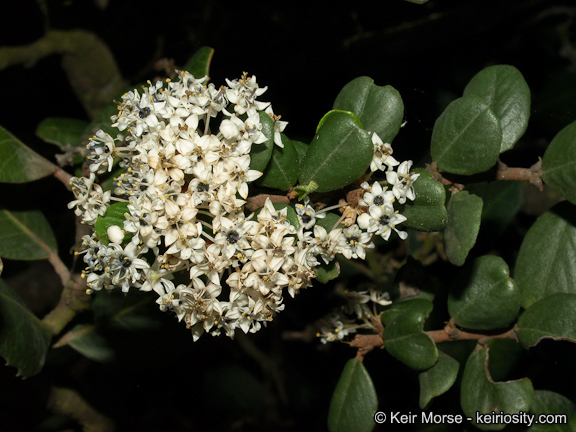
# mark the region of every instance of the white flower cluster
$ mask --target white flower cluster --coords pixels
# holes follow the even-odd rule
[[[70,205],[86,224],[98,226],[99,219],[120,202],[125,210],[122,226],[112,224],[102,233],[84,237],[82,250],[89,293],[105,289],[120,288],[126,293],[132,287],[157,293],[160,310],[172,312],[190,328],[195,340],[206,331],[213,335],[224,333],[232,338],[237,327],[246,332],[256,332],[284,308],[283,295],[284,289],[292,296],[311,284],[321,260],[328,264],[339,252],[348,258],[364,258],[374,233],[386,239],[405,218],[395,212],[391,203],[415,198],[411,185],[417,176],[408,174],[411,162],[402,164],[397,173],[391,170],[397,162],[387,153],[377,153],[380,163],[388,166],[387,179],[393,190],[382,189],[378,182],[367,186],[363,203],[369,210],[359,218],[358,224],[328,230],[314,223],[325,213],[315,211],[308,201],[294,206],[301,226],[299,230],[289,223],[287,208],[276,209],[268,199],[257,215],[245,215],[244,208],[249,191],[248,184],[261,176],[261,172],[250,169],[250,148],[267,140],[262,130],[261,115],[270,115],[274,125],[274,142],[282,147],[280,134],[286,126],[273,112],[269,103],[256,100],[267,90],[259,87],[254,76],[243,75],[219,88],[182,71],[177,81],[158,82],[123,95],[113,126],[126,133],[115,138],[100,130],[88,144],[91,174],[89,178],[73,178],[71,182],[76,199]],[[116,179],[114,191],[105,191],[95,181],[95,176],[117,167],[124,170]]]

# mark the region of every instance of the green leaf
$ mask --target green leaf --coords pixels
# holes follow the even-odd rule
[[[340,266],[338,262],[334,260],[327,264],[322,263],[321,265],[314,268],[316,275],[316,279],[321,283],[326,284],[331,280],[335,279],[339,276],[340,272]]]
[[[274,145],[270,162],[264,172],[263,176],[256,181],[263,186],[283,190],[287,190],[296,183],[298,174],[298,155],[291,141],[284,135],[282,135],[283,148]]]
[[[314,192],[318,189],[318,184],[314,181],[310,181],[308,184],[304,185],[299,185],[294,187],[294,191],[296,192],[298,197],[298,201],[302,201],[306,196]]]
[[[38,126],[36,132],[37,136],[46,142],[57,145],[61,148],[69,145],[76,147],[82,146],[82,136],[86,128],[90,124],[86,121],[67,118],[45,118]]]
[[[385,326],[389,325],[394,320],[401,315],[410,310],[417,311],[427,317],[431,312],[433,308],[433,304],[432,301],[424,298],[412,298],[394,303],[382,313],[381,318]]]
[[[42,370],[51,339],[51,334],[28,308],[8,284],[0,279],[0,355],[5,359],[8,366],[15,366],[18,370],[18,376],[28,378],[38,373]]]
[[[108,228],[112,226],[118,226],[123,229],[126,217],[125,215],[130,213],[128,209],[128,203],[118,202],[110,205],[103,216],[98,217],[94,227],[95,231],[103,243],[108,244],[110,240],[107,233]],[[125,233],[124,241],[128,240],[132,237],[133,233]]]
[[[466,190],[482,198],[483,202],[482,214],[481,216],[483,233],[493,236],[498,236],[503,233],[519,211],[523,200],[523,188],[521,182],[501,181],[472,184],[466,186]]]
[[[364,76],[355,79],[345,85],[338,95],[333,105],[333,110],[339,110],[350,111],[357,115],[363,125],[364,129],[371,132],[376,132],[383,142],[390,143],[396,136],[402,124],[404,113],[404,107],[402,99],[397,90],[390,86],[377,86],[371,78]]]
[[[109,345],[104,337],[97,332],[97,325],[93,324],[78,324],[64,336],[67,344],[85,357],[98,362],[105,363],[113,361],[115,357],[115,352]],[[57,348],[66,345],[59,342],[55,347]]]
[[[447,226],[444,232],[444,243],[446,254],[450,262],[459,266],[463,265],[469,252],[474,245],[479,231],[483,204],[482,199],[465,191],[461,191],[453,195],[447,207],[448,215],[448,219]]]
[[[535,390],[533,402],[530,412],[536,415],[544,414],[553,415],[565,415],[565,422],[557,422],[534,424],[526,430],[529,432],[576,432],[576,406],[572,401],[561,394],[545,390]]]
[[[351,183],[361,177],[369,166],[373,156],[374,148],[369,133],[359,128],[351,116],[344,113],[336,113],[327,119],[315,136],[307,152],[306,158],[301,168],[300,179],[300,184],[307,184],[311,181],[315,181],[318,185],[317,192],[326,192],[338,189]]]
[[[473,95],[480,96],[490,108],[498,120],[502,134],[502,140],[500,148],[500,153],[511,149],[526,131],[530,114],[530,105],[531,99],[530,90],[520,71],[511,65],[496,65],[485,68],[473,77],[464,90],[464,96]]]
[[[360,120],[354,113],[350,111],[336,110],[331,110],[322,117],[317,126],[316,131],[317,132],[326,121],[326,120],[332,116],[337,113],[343,113],[348,115],[352,117],[357,125],[359,126],[357,127],[363,128],[363,126]]]
[[[10,211],[6,209],[0,209],[0,256],[11,259],[20,260],[35,260],[48,258],[52,254],[57,253],[57,242],[50,226],[41,212],[36,210],[28,211]]]
[[[346,364],[332,397],[328,417],[328,430],[331,432],[368,432],[372,430],[375,424],[373,418],[378,406],[378,398],[371,378],[360,359],[355,358],[349,360]]]
[[[96,323],[87,325],[78,325],[64,335],[53,347],[58,348],[68,345],[81,354],[90,359],[99,362],[109,362],[115,360],[117,356],[117,350],[123,350],[122,343],[123,338],[133,339],[137,331],[149,331],[159,327],[158,315],[152,314],[150,308],[155,303],[147,293],[131,293],[127,296],[117,292],[96,292],[92,306]]]
[[[542,178],[546,184],[550,185],[552,189],[559,193],[568,199],[571,203],[576,204],[576,122],[573,122],[560,131],[551,142],[545,152],[542,161]]]
[[[511,414],[519,413],[520,411],[527,412],[531,406],[534,392],[531,381],[527,378],[513,381],[501,382],[493,382],[488,369],[488,348],[474,350],[467,361],[462,378],[461,391],[461,406],[466,416],[472,418],[475,425],[482,430],[502,430],[506,424],[476,424],[477,413],[492,415],[493,412]]]
[[[415,201],[408,201],[401,213],[408,219],[402,224],[406,227],[421,231],[439,231],[445,228],[447,221],[447,211],[444,204],[446,199],[446,192],[444,186],[439,182],[433,179],[432,174],[426,170],[421,168],[415,168],[414,173],[421,174],[413,185],[416,197]]]
[[[455,100],[449,105],[436,121],[431,140],[431,150],[432,158],[437,164],[440,170],[455,174],[468,175],[479,173],[490,169],[497,161],[499,155],[502,135],[498,119],[487,104],[479,96],[470,95]]]
[[[516,332],[521,343],[527,348],[536,345],[543,339],[567,340],[576,344],[576,320],[574,312],[576,305],[576,294],[572,293],[558,293],[551,294],[531,305],[520,317],[516,326]]]
[[[421,302],[427,300],[419,299],[420,303],[414,303],[418,300],[407,301],[411,307],[391,321],[385,328],[383,335],[385,346],[389,353],[403,363],[412,368],[418,370],[424,370],[433,366],[438,361],[438,351],[435,343],[423,330],[424,321],[430,312],[419,308]]]
[[[458,374],[459,366],[459,362],[443,352],[439,351],[438,361],[429,369],[419,373],[420,394],[419,405],[421,409],[425,409],[432,399],[443,394],[451,388],[455,382]]]
[[[550,210],[541,215],[528,231],[523,240],[518,256],[514,273],[514,277],[520,289],[523,307],[527,308],[538,300],[551,294],[561,292],[576,293],[576,265],[576,217],[573,206],[565,202],[557,205]]]
[[[292,144],[293,144],[298,156],[298,171],[300,171],[301,167],[306,156],[306,155],[309,145],[301,141],[291,140]]]
[[[53,174],[58,167],[29,148],[4,128],[0,125],[0,182],[9,183],[24,183],[33,181]]]
[[[274,122],[268,114],[260,110],[259,115],[262,127],[261,131],[267,139],[265,142],[258,144],[253,144],[250,153],[250,169],[264,172],[271,158],[273,150],[275,146],[274,141]]]
[[[506,379],[515,369],[518,365],[518,362],[525,357],[526,351],[517,341],[509,338],[497,338],[492,340],[486,345],[490,350],[490,354],[489,371],[491,376],[494,381],[500,381]]]
[[[502,258],[490,255],[484,255],[474,260],[473,264],[460,273],[453,282],[448,299],[448,312],[457,325],[467,328],[487,330],[505,327],[509,325],[516,317],[520,308],[520,295],[517,285],[509,276],[509,269],[506,263]]]
[[[195,52],[195,54],[188,60],[183,69],[189,72],[197,79],[199,79],[205,76],[209,76],[209,70],[211,61],[214,53],[214,49],[210,47],[202,47]]]

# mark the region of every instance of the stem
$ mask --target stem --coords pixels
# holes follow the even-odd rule
[[[290,204],[290,199],[285,195],[278,195],[260,194],[255,196],[248,198],[244,208],[248,211],[252,212],[264,206],[266,201],[266,199],[270,199],[272,203],[277,203]]]
[[[490,340],[502,338],[509,338],[517,341],[517,336],[515,330],[511,329],[503,333],[494,335],[488,335],[480,333],[476,333],[463,331],[457,328],[452,318],[447,324],[443,330],[429,331],[425,333],[432,338],[437,343],[450,341],[471,340],[478,340],[483,345],[487,344]]]
[[[59,167],[57,167],[53,175],[53,176],[64,184],[68,190],[71,190],[70,180],[73,176]]]
[[[110,432],[114,430],[114,422],[110,419],[97,411],[82,398],[79,393],[73,390],[54,386],[51,389],[48,401],[48,406],[50,410],[57,414],[72,418],[82,425],[82,430],[86,432]]]
[[[86,288],[84,279],[81,279],[79,275],[74,275],[65,285],[60,298],[59,302],[55,308],[42,319],[43,325],[48,328],[53,335],[59,334],[72,320],[78,312],[88,309],[91,299],[85,292]]]
[[[539,156],[539,160],[529,168],[511,168],[499,160],[498,159],[497,168],[493,176],[488,177],[483,174],[475,181],[499,180],[504,181],[525,181],[530,183],[537,187],[541,191],[543,190],[542,173],[542,160]],[[433,177],[444,185],[451,186],[457,189],[454,192],[464,189],[464,185],[455,182],[444,177],[438,170],[438,168],[435,162],[432,163],[425,168],[432,173]]]
[[[338,204],[324,208],[315,212],[316,215],[324,213],[331,210],[340,208],[348,205],[348,203],[346,202],[342,204]]]

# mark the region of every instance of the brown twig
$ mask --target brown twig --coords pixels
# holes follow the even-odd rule
[[[248,198],[245,207],[250,213],[264,206],[267,199],[270,199],[272,203],[279,203],[290,204],[290,199],[285,195],[278,195],[261,194]]]
[[[538,161],[528,169],[524,168],[511,168],[499,160],[498,162],[496,174],[496,180],[521,181],[526,181],[535,186],[541,191],[543,191],[543,184],[541,176],[542,172],[542,160],[540,156]]]
[[[384,328],[381,318],[381,313],[377,316],[373,316],[370,321],[373,325],[373,332],[376,334],[370,335],[364,335],[360,334],[356,335],[353,341],[349,342],[345,342],[351,347],[358,349],[356,356],[356,358],[363,362],[364,357],[375,348],[384,348],[384,341],[382,336]]]
[[[429,331],[425,333],[432,338],[437,343],[450,341],[473,340],[478,340],[479,344],[486,345],[491,340],[505,338],[509,338],[517,341],[517,336],[515,330],[511,329],[503,333],[494,335],[488,335],[481,333],[468,332],[458,329],[452,318],[442,330]]]
[[[499,160],[498,161],[494,177],[486,178],[483,175],[482,181],[496,180],[509,181],[524,181],[532,184],[542,191],[543,190],[542,173],[542,161],[540,157],[538,161],[529,168],[511,168]],[[464,189],[464,185],[451,180],[442,175],[438,170],[437,164],[434,162],[431,164],[427,164],[426,168],[432,175],[434,179],[442,183],[443,185],[450,186],[453,193],[457,192]]]

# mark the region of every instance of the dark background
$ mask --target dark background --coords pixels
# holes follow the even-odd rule
[[[340,88],[356,76],[369,75],[379,85],[393,85],[404,98],[406,124],[394,142],[396,158],[425,161],[435,119],[449,102],[460,95],[468,80],[483,67],[495,64],[513,64],[523,73],[533,93],[532,118],[527,133],[513,151],[502,156],[518,166],[531,166],[557,131],[576,117],[576,55],[574,51],[576,9],[569,0],[432,0],[422,6],[400,0],[337,2],[140,1],[132,0],[111,0],[105,9],[88,0],[42,1],[46,16],[35,1],[24,0],[2,4],[1,46],[29,45],[43,35],[46,27],[61,29],[82,28],[96,33],[111,49],[126,80],[133,84],[159,75],[153,64],[161,58],[173,59],[176,65],[183,65],[198,48],[208,45],[216,49],[211,67],[211,80],[218,85],[247,71],[269,90],[260,99],[271,101],[277,114],[290,123],[284,133],[296,139],[310,140],[320,117],[329,110]],[[109,332],[118,354],[115,363],[103,365],[92,362],[65,348],[52,352],[45,370],[38,376],[22,382],[11,368],[0,368],[0,430],[57,430],[76,427],[74,423],[52,415],[45,409],[48,387],[53,384],[76,389],[99,410],[116,421],[119,430],[159,431],[164,430],[324,430],[330,397],[346,360],[354,356],[354,351],[342,344],[323,346],[318,342],[284,341],[281,332],[301,330],[330,311],[337,302],[329,287],[317,285],[295,299],[286,300],[286,310],[270,326],[250,338],[281,375],[287,393],[284,401],[257,357],[248,355],[247,343],[205,336],[195,344],[182,325],[150,308],[160,324],[146,333]],[[1,71],[0,125],[51,160],[57,148],[43,143],[35,135],[35,128],[45,117],[89,118],[75,96],[61,68],[59,56],[53,54],[28,69],[17,65]],[[24,185],[1,185],[0,202],[11,208],[42,208],[59,237],[62,258],[71,262],[67,252],[74,242],[69,228],[75,221],[65,205],[71,198],[56,180],[48,179]],[[418,376],[384,352],[369,354],[365,361],[380,396],[380,409],[418,412]],[[434,403],[434,412],[458,412],[458,389],[454,389]],[[4,277],[10,278],[36,267],[6,260]],[[543,365],[542,370],[531,370],[536,381],[561,384]],[[565,345],[555,348],[574,358],[574,348]],[[36,307],[41,315],[49,305],[50,299]],[[542,349],[531,356],[541,362]]]

